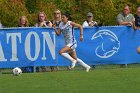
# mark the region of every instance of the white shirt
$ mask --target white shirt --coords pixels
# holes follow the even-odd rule
[[[89,23],[86,21],[85,20],[82,26],[85,27],[92,27],[98,24],[97,23],[96,21],[89,22]],[[90,26],[90,24],[93,24],[93,26]]]
[[[74,35],[74,31],[73,27],[70,23],[72,22],[70,21],[69,21],[65,24],[62,22],[60,23],[59,28],[63,35],[64,35],[65,43],[66,45],[70,43],[76,43],[76,41]]]

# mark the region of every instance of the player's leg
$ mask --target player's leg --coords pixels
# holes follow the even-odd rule
[[[75,62],[72,62],[71,68],[74,68],[76,64],[77,60],[77,58],[75,50],[71,50],[73,51],[69,52],[69,54],[72,58],[76,60]]]
[[[66,46],[60,50],[59,54],[61,55],[72,62],[74,62],[75,64],[76,60],[70,56],[67,52],[72,51],[72,49],[70,47]]]
[[[77,58],[77,62],[86,69],[86,72],[90,72],[89,71],[91,67],[82,61],[81,59]]]
[[[74,51],[73,51],[69,53],[72,58],[76,59],[78,63],[86,69],[86,73],[87,72],[89,71],[91,67],[82,61],[81,59],[77,58],[75,49]],[[74,66],[75,66],[75,65],[74,64]]]

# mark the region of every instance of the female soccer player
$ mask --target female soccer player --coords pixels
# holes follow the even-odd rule
[[[76,63],[78,62],[79,64],[85,68],[86,68],[86,72],[88,72],[91,67],[83,62],[81,59],[77,58],[75,48],[77,47],[77,43],[75,38],[74,35],[73,29],[74,27],[78,27],[80,30],[80,41],[84,40],[83,39],[83,30],[82,26],[78,24],[71,21],[69,21],[69,17],[70,18],[68,14],[62,14],[62,21],[59,26],[58,30],[56,30],[56,26],[55,25],[53,26],[55,33],[59,36],[61,33],[61,31],[64,36],[65,41],[65,45],[59,52],[59,54],[72,62],[71,67],[72,68],[74,68]]]

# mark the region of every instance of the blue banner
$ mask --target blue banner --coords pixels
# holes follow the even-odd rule
[[[52,28],[36,28],[32,27],[34,28],[8,28],[0,29],[0,68],[22,67],[29,66],[66,66],[70,65],[70,62],[61,56],[59,55],[59,51],[63,46],[64,48],[64,42],[63,35],[57,36],[55,34]],[[137,48],[140,44],[140,32],[139,30],[135,31],[130,27],[122,26],[106,26],[104,27],[103,27],[84,28],[84,41],[82,42],[80,41],[79,34],[79,29],[75,28],[75,37],[77,41],[78,45],[76,49],[77,54],[78,58],[82,59],[85,63],[92,65],[101,64],[125,64],[136,63],[140,62],[140,54],[138,54],[136,50]]]
[[[130,27],[120,26],[116,26],[112,27],[103,27],[89,28],[85,28],[84,31],[84,35],[85,39],[83,43],[77,42],[79,43],[78,46],[77,50],[78,52],[78,56],[82,58],[83,60],[89,64],[125,64],[136,63],[140,62],[140,54],[138,54],[136,50],[137,48],[140,44],[140,37],[139,39],[140,32],[139,30],[135,31]],[[76,36],[78,36],[77,34]]]

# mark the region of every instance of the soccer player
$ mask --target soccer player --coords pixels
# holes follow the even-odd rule
[[[65,45],[59,52],[59,54],[72,62],[71,67],[72,68],[74,68],[76,63],[78,63],[86,69],[86,73],[87,72],[89,71],[91,67],[83,62],[81,59],[77,58],[75,48],[77,47],[77,43],[75,38],[74,35],[73,29],[74,27],[78,27],[80,30],[80,41],[84,40],[83,39],[83,30],[82,26],[78,24],[71,21],[69,21],[70,17],[68,14],[62,14],[62,21],[59,26],[58,30],[56,30],[56,26],[55,25],[53,26],[55,33],[59,36],[61,33],[61,31],[64,36],[65,41]]]

